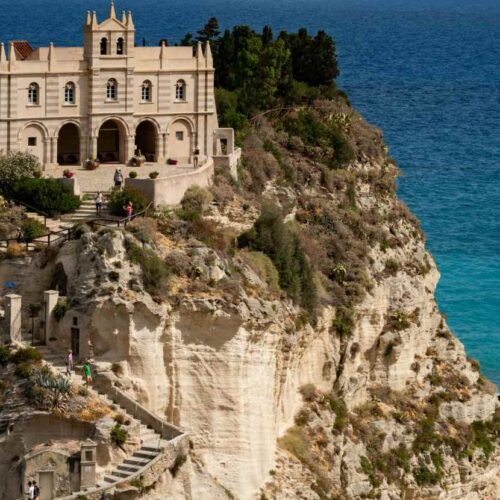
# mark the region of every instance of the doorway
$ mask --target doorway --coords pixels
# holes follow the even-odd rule
[[[78,165],[80,162],[80,135],[78,127],[72,123],[66,123],[60,130],[58,135],[57,152],[57,161],[59,165]]]
[[[40,500],[52,500],[54,497],[54,472],[51,471],[47,472],[38,472],[39,478]]]
[[[135,144],[137,149],[137,153],[140,152],[145,157],[147,162],[153,162],[157,161],[157,155],[156,148],[157,136],[156,129],[152,122],[147,120],[140,123],[136,129]]]
[[[118,123],[114,120],[107,120],[101,127],[99,131],[97,150],[97,159],[103,163],[125,163],[125,137]]]
[[[72,326],[71,331],[71,349],[74,357],[78,358],[79,357],[80,337],[80,329]]]

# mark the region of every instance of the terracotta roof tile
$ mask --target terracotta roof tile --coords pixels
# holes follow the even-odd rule
[[[23,60],[29,57],[29,56],[33,51],[34,50],[28,41],[24,40],[16,40],[18,41],[13,41],[14,47],[16,51],[16,55],[20,58],[19,59]]]

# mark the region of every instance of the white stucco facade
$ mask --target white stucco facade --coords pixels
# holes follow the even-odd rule
[[[8,48],[0,46],[0,155],[13,151],[29,151],[36,155],[43,166],[81,164],[86,158],[97,158],[102,161],[126,163],[139,149],[149,162],[165,163],[168,158],[189,164],[197,148],[201,157],[215,156],[218,123],[215,105],[213,60],[209,45],[198,44],[194,51],[191,47],[135,47],[135,31],[132,14],[123,12],[119,20],[111,4],[109,18],[99,23],[95,12],[88,12],[83,26],[83,47],[46,47],[33,49],[25,42],[10,42]]]

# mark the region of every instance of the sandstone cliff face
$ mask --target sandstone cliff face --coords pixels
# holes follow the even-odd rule
[[[88,352],[102,369],[115,370],[119,384],[140,402],[190,433],[193,446],[190,458],[169,488],[176,498],[394,498],[496,499],[499,485],[498,414],[495,391],[467,358],[461,343],[451,334],[435,303],[434,292],[439,275],[416,222],[391,191],[396,171],[382,149],[380,135],[354,116],[349,129],[361,145],[356,159],[346,169],[327,171],[317,159],[320,152],[308,149],[296,138],[292,141],[265,123],[247,140],[242,186],[223,193],[230,183],[220,173],[214,190],[218,203],[206,213],[201,227],[180,222],[171,214],[158,214],[157,220],[140,223],[123,232],[108,229],[89,233],[63,247],[48,267],[63,266],[68,279],[69,308],[52,345],[66,348],[64,333],[75,314],[88,335]],[[298,231],[314,267],[318,291],[317,321],[308,321],[300,307],[278,289],[244,249],[223,250],[207,236],[211,224],[233,237],[250,228],[260,213],[261,199],[248,198],[247,186],[281,207],[286,220]],[[158,299],[145,284],[145,271],[130,260],[130,244],[145,248],[170,264],[169,290]],[[161,498],[162,485],[143,498]],[[326,121],[339,110],[327,110]]]
[[[138,268],[127,261],[126,245],[134,236],[117,232],[84,235],[71,260],[66,260],[72,299],[87,319],[95,359],[103,364],[119,363],[122,371],[119,380],[139,401],[190,432],[193,445],[192,458],[203,473],[188,473],[189,488],[176,487],[178,498],[218,498],[223,490],[243,500],[262,495],[272,498],[321,498],[320,489],[327,488],[346,498],[360,498],[376,490],[388,498],[450,498],[494,498],[498,471],[498,454],[493,455],[486,466],[477,450],[470,461],[455,458],[449,449],[442,450],[444,477],[434,485],[417,485],[409,473],[403,481],[374,483],[360,464],[372,444],[366,433],[384,434],[377,443],[383,453],[404,444],[410,450],[418,432],[418,422],[430,395],[445,391],[450,397],[440,403],[438,420],[454,422],[442,432],[461,433],[473,421],[493,418],[497,398],[479,382],[479,373],[468,363],[462,344],[450,334],[433,298],[438,272],[412,224],[402,223],[401,234],[408,236],[405,246],[384,251],[371,249],[373,287],[357,307],[353,332],[346,339],[331,330],[336,311],[334,306],[323,306],[316,326],[299,323],[300,309],[289,301],[272,294],[264,280],[239,256],[229,259],[191,239],[176,245],[157,233],[153,247],[161,256],[187,254],[198,281],[211,283],[200,292],[189,291],[185,279],[174,280],[173,292],[165,303],[157,304],[141,286],[129,289],[130,280],[141,275]],[[349,411],[373,405],[358,417],[370,423],[368,430],[349,422],[340,433],[331,430],[338,414],[320,394],[339,394]],[[305,410],[300,430],[307,435],[312,454],[307,460],[288,451],[286,434]],[[231,294],[217,286],[236,274],[243,277]],[[313,385],[315,394],[305,407],[301,387]],[[361,203],[370,203],[370,185],[360,186]],[[114,262],[120,262],[118,282],[105,278],[116,268]],[[408,458],[409,471],[421,466],[418,457]],[[411,400],[401,404],[394,395],[384,400],[384,394],[400,395]],[[397,263],[397,269],[386,270],[388,260]],[[316,456],[320,470],[307,462]],[[318,489],[318,477],[329,484]],[[285,434],[285,441],[280,450],[278,439]],[[414,271],[421,263],[425,272]]]

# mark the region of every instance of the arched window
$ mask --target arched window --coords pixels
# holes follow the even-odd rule
[[[29,85],[28,92],[28,100],[29,104],[33,105],[37,105],[39,102],[39,85],[36,83],[32,83]]]
[[[100,54],[103,55],[107,55],[108,51],[107,50],[108,42],[107,38],[102,38],[100,44]]]
[[[115,79],[112,79],[108,80],[107,85],[106,96],[107,100],[111,100],[113,101],[117,99],[117,83]]]
[[[186,85],[184,81],[183,80],[179,80],[176,84],[175,100],[180,101],[185,101],[186,99]]]
[[[124,51],[124,42],[123,38],[119,37],[117,41],[116,50],[117,55],[123,55]]]
[[[151,102],[152,94],[151,89],[152,91],[152,85],[150,81],[147,80],[143,82],[141,89],[141,101],[144,102]]]
[[[75,102],[75,85],[73,82],[69,82],[65,85],[64,92],[64,100],[65,104],[74,104]]]

